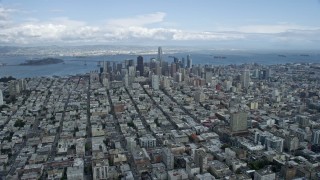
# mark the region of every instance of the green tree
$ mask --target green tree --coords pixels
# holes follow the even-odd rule
[[[18,119],[14,124],[14,127],[24,127],[25,123],[26,122],[21,121],[23,120]]]
[[[134,127],[134,123],[133,122],[129,122],[126,124],[130,127]]]

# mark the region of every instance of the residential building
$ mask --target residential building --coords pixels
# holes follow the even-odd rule
[[[167,170],[171,170],[174,169],[174,156],[169,148],[163,148],[162,153],[162,159],[163,161],[166,166]]]
[[[230,128],[232,132],[246,131],[248,128],[248,123],[247,118],[248,116],[246,112],[239,112],[235,113],[232,113],[231,115],[230,124]]]
[[[159,90],[159,75],[152,75],[152,88],[155,90]]]
[[[0,90],[0,106],[4,104],[4,99],[3,101],[4,97],[3,99],[3,93],[1,89]]]
[[[273,172],[269,169],[260,169],[262,170],[258,170],[254,172],[254,180],[275,180],[276,178],[275,173]]]

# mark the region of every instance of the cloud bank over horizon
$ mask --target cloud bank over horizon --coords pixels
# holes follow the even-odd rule
[[[34,17],[16,21],[14,17],[23,10],[10,8],[0,4],[0,45],[73,45],[104,44],[149,43],[155,42],[156,43],[182,45],[195,43],[196,44],[211,44],[220,43],[235,44],[235,46],[258,43],[264,43],[270,45],[282,46],[284,44],[292,45],[294,47],[299,47],[301,43],[311,48],[320,42],[320,27],[313,27],[283,22],[263,24],[259,23],[236,26],[231,27],[225,26],[218,26],[211,28],[201,30],[197,30],[172,26],[170,28],[170,22],[165,19],[171,15],[164,12],[156,12],[145,14],[139,14],[134,16],[121,18],[107,18],[101,23],[93,23],[83,20],[77,20],[67,17],[60,16],[47,19],[48,20],[41,20]],[[56,8],[53,12],[60,12]]]

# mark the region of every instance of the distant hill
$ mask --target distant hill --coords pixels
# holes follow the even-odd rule
[[[0,82],[5,82],[6,83],[12,80],[16,80],[17,79],[11,76],[8,77],[4,77],[0,78]]]
[[[43,58],[45,59],[33,60],[26,60],[26,62],[24,63],[19,64],[22,65],[27,66],[25,65],[32,66],[45,65],[54,64],[63,63],[64,61],[60,59],[54,58]]]

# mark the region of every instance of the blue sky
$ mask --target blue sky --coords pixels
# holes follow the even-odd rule
[[[243,48],[270,49],[317,49],[320,41],[320,0],[211,0],[163,0],[159,1],[141,0],[119,0],[115,1],[99,0],[92,1],[72,0],[0,0],[0,45],[70,45],[103,44],[158,45],[209,46],[215,48],[228,48],[239,49]]]

